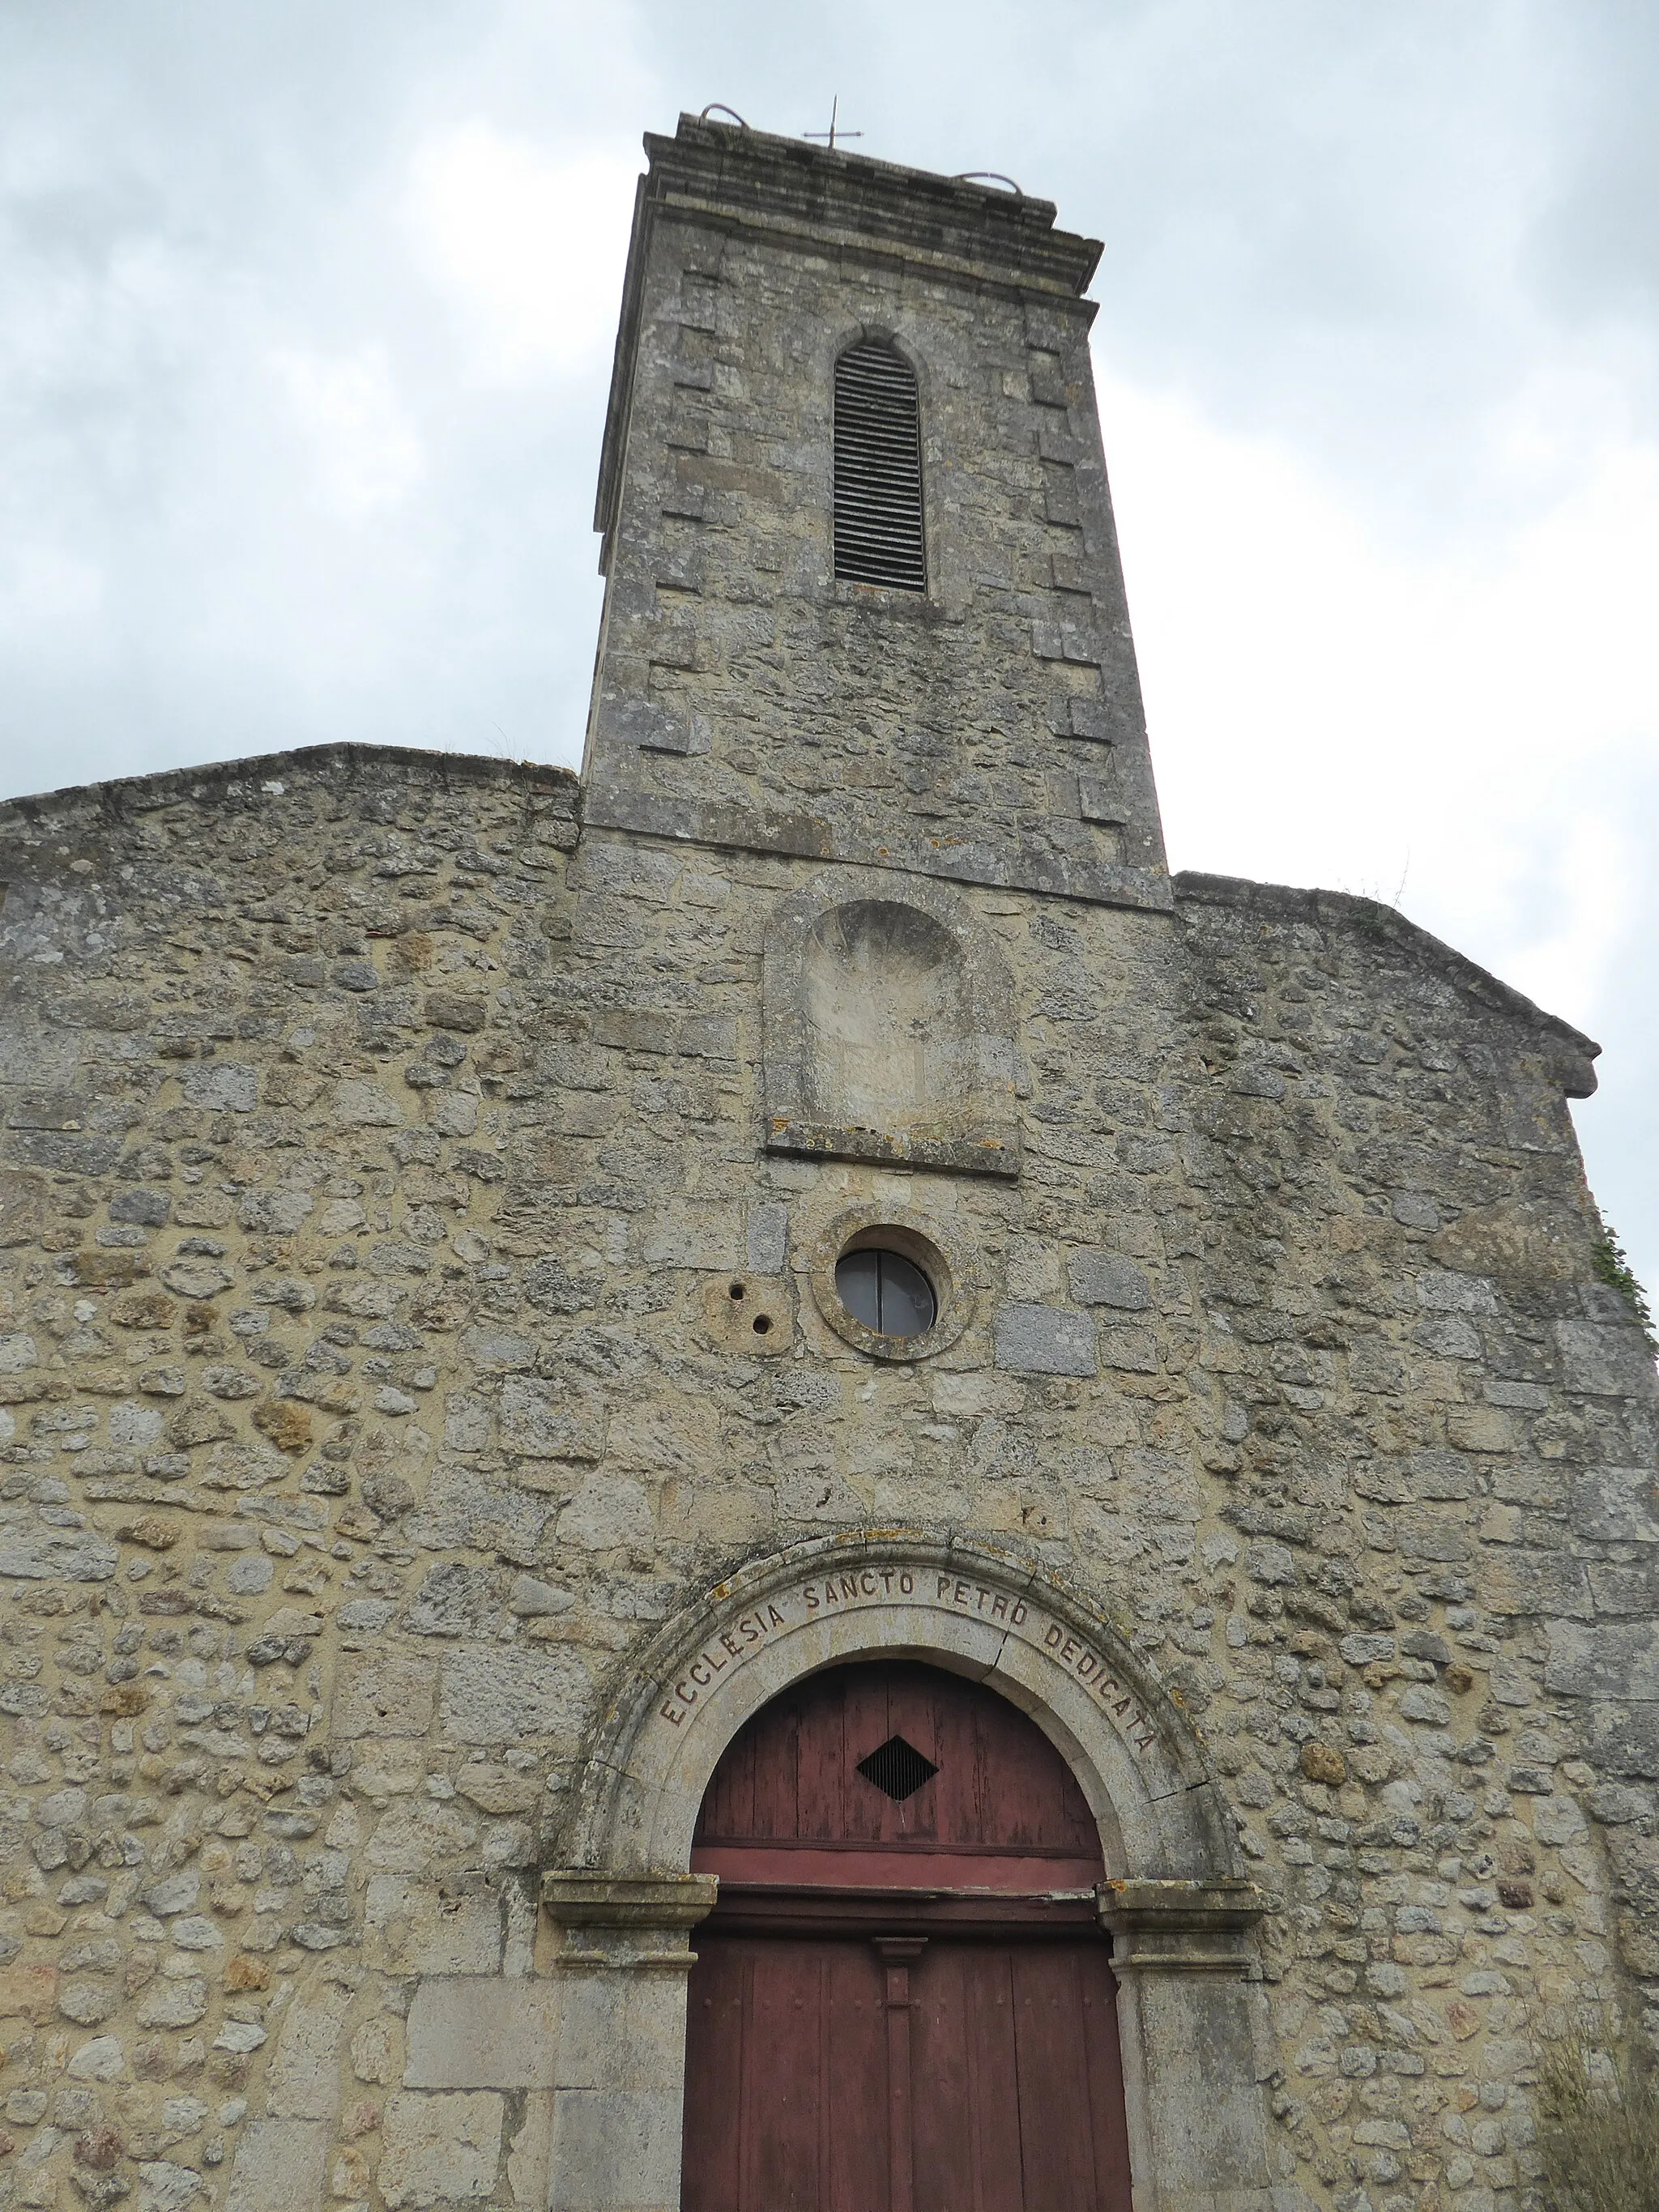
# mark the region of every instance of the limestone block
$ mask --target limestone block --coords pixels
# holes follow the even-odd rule
[[[682,2079],[686,2014],[686,1981],[680,1974],[629,1971],[625,1967],[612,1973],[592,1970],[567,1977],[562,1988],[561,2030],[555,2085],[562,2093],[604,2082],[630,2091],[672,2091]]]
[[[350,2002],[349,1993],[333,1985],[311,1990],[295,2001],[284,2019],[267,2082],[268,2110],[273,2117],[301,2119],[327,2119],[336,2112],[339,2100],[339,2068],[337,2056],[340,2035]]]
[[[325,2123],[290,2118],[248,2121],[238,2142],[225,2200],[227,2212],[314,2212],[321,2200],[329,2132]]]
[[[1607,1541],[1659,1544],[1659,1490],[1653,1468],[1638,1467],[1599,1467],[1588,1469],[1573,1480],[1570,1492],[1571,1524],[1578,1534]]]
[[[1012,1303],[998,1309],[994,1320],[995,1365],[1016,1372],[1092,1376],[1098,1370],[1097,1328],[1090,1316],[1074,1310]]]
[[[1400,1552],[1407,1559],[1440,1562],[1459,1562],[1469,1558],[1474,1545],[1466,1524],[1450,1515],[1436,1514],[1419,1508],[1408,1508],[1400,1511],[1396,1520],[1396,1536]]]
[[[528,1736],[553,1735],[573,1741],[586,1724],[592,1704],[592,1686],[584,1666],[573,1651],[562,1648],[536,1651],[488,1645],[457,1651],[443,1663],[441,1717],[445,1732],[465,1744],[483,1745],[513,1742]]]
[[[554,2098],[550,2092],[532,2092],[523,2096],[520,2122],[510,2142],[507,2161],[508,2182],[514,2204],[544,2212],[549,2202]]]
[[[1145,1271],[1133,1261],[1115,1251],[1097,1247],[1085,1247],[1074,1249],[1067,1257],[1067,1269],[1072,1297],[1080,1305],[1104,1305],[1128,1310],[1149,1309],[1152,1303],[1151,1285]]]
[[[0,1522],[0,1576],[27,1580],[88,1582],[106,1581],[114,1575],[118,1561],[117,1547],[106,1538],[95,1531],[34,1525],[7,1527]]]
[[[112,2035],[92,2039],[75,2051],[69,2061],[66,2070],[72,2079],[110,2082],[118,2079],[125,2069],[125,2054],[118,2037]]]
[[[645,1238],[641,1257],[647,1267],[684,1267],[724,1272],[741,1268],[745,1255],[745,1241],[741,1218],[736,1207],[684,1209],[676,1219],[657,1221]]]
[[[1269,2203],[1265,2103],[1257,2082],[1255,1995],[1251,1985],[1237,1979],[1198,1974],[1138,1975],[1120,2006],[1127,2076],[1139,2073],[1143,2084],[1144,2164],[1158,2179],[1159,2203],[1193,2212],[1224,2206],[1266,2212]],[[1203,2053],[1201,2067],[1190,2063],[1193,2053]]]
[[[1107,1327],[1100,1332],[1100,1352],[1103,1363],[1108,1367],[1122,1372],[1152,1375],[1158,1371],[1157,1341],[1153,1333],[1147,1328],[1127,1327]]]
[[[353,1657],[343,1665],[333,1724],[341,1737],[424,1735],[431,1725],[436,1692],[436,1665],[431,1659],[389,1651],[374,1651]]]
[[[185,2212],[198,2197],[207,2195],[209,2184],[202,2175],[188,2166],[170,2160],[141,2160],[137,2167],[137,2187],[134,2198],[134,2212]]]
[[[598,1474],[586,1481],[559,1517],[557,1530],[561,1543],[591,1552],[607,1552],[651,1542],[653,1529],[648,1497],[643,1484],[630,1477]]]
[[[485,1975],[428,1976],[417,1986],[408,2018],[405,2087],[423,2089],[551,2089],[556,2079],[560,1987],[546,1978]]]
[[[405,2091],[389,2100],[384,2118],[384,2148],[377,2177],[385,2203],[394,2208],[483,2202],[494,2194],[501,2159],[505,2100],[489,2092],[429,2094]]]
[[[503,1385],[500,1406],[500,1438],[503,1449],[528,1457],[569,1460],[597,1460],[601,1455],[603,1434],[603,1407],[590,1392],[566,1384],[554,1384],[512,1375]]]
[[[341,1081],[335,1092],[334,1119],[343,1127],[398,1127],[405,1118],[401,1104],[385,1086],[368,1079],[352,1079]]]
[[[1572,1621],[1552,1620],[1547,1625],[1550,1651],[1545,1669],[1545,1688],[1556,1694],[1570,1697],[1652,1701],[1659,1698],[1659,1624],[1650,1622],[1602,1622],[1592,1626]]]
[[[254,1066],[225,1060],[216,1060],[192,1067],[183,1079],[182,1092],[186,1104],[216,1110],[244,1113],[252,1112],[258,1103],[258,1075]]]
[[[1586,1832],[1587,1822],[1583,1813],[1574,1799],[1557,1795],[1540,1798],[1534,1808],[1533,1831],[1540,1842],[1558,1847],[1580,1842]]]
[[[1485,1596],[1492,1611],[1513,1616],[1568,1615],[1588,1618],[1595,1609],[1585,1571],[1580,1561],[1560,1554],[1529,1551],[1517,1545],[1500,1552],[1494,1548],[1488,1553],[1486,1563]]]
[[[747,1213],[745,1227],[745,1255],[748,1272],[763,1277],[775,1278],[782,1275],[787,1259],[788,1217],[787,1206],[773,1200],[750,1206]]]
[[[1118,1455],[1117,1468],[1128,1490],[1136,1512],[1152,1521],[1196,1522],[1203,1510],[1203,1496],[1190,1457],[1184,1453],[1132,1448]]]
[[[395,1873],[416,1875],[427,1871],[437,1862],[471,1850],[478,1840],[478,1824],[463,1806],[420,1797],[397,1801],[378,1821],[365,1855],[369,1866]]]
[[[665,2090],[562,2089],[555,2099],[550,2212],[657,2212],[678,2205],[683,2112],[682,2092],[678,2085]]]
[[[1561,1320],[1553,1324],[1564,1379],[1567,1389],[1589,1395],[1650,1396],[1653,1387],[1653,1358],[1634,1326],[1602,1326],[1593,1322]]]

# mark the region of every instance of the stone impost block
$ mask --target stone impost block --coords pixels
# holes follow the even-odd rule
[[[550,1917],[562,1927],[682,1930],[696,1926],[713,1910],[718,1890],[717,1876],[670,1874],[621,1878],[602,1870],[574,1869],[549,1871],[542,1880],[542,1900]]]
[[[1106,1881],[1097,1891],[1099,1917],[1112,1936],[1114,1972],[1213,1972],[1243,1976],[1252,1966],[1246,1939],[1269,1909],[1268,1900],[1254,1884],[1241,1879],[1219,1881],[1125,1879]]]

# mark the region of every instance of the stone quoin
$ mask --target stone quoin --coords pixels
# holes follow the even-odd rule
[[[0,2183],[19,2206],[663,2212],[714,2202],[707,2163],[682,2173],[687,2051],[724,2081],[709,1958],[790,1961],[791,1990],[824,1988],[855,1952],[875,1996],[871,2204],[930,2205],[928,2065],[964,1942],[1006,1980],[1076,1958],[1099,2119],[1091,2203],[1147,2212],[1528,2212],[1540,2057],[1571,2024],[1597,2039],[1659,2003],[1659,1544],[1653,1356],[1606,1263],[1566,1103],[1593,1090],[1595,1044],[1391,910],[1346,896],[1167,872],[1092,389],[1086,289],[1099,252],[1036,198],[690,117],[645,144],[599,477],[604,611],[583,772],[349,744],[17,799],[0,808]],[[1079,1792],[1092,1886],[1035,1881],[1023,1809],[1006,1775],[1030,1753]],[[849,1715],[787,1774],[765,1717],[822,1676]],[[721,1873],[698,1868],[698,1820],[718,1773],[753,1813]],[[760,2055],[800,2087],[809,2029],[778,2027]],[[738,2129],[758,2174],[779,2120]],[[972,1834],[927,1826],[951,1790]],[[1018,2089],[1042,2133],[1042,2067]]]

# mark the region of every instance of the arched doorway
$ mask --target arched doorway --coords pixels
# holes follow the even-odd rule
[[[1104,1872],[1097,1823],[1060,1753],[1028,1717],[984,1685],[906,1658],[836,1665],[798,1681],[753,1716],[724,1751],[704,1795],[691,1854],[691,1872],[720,1875],[719,1903],[698,1932],[687,2006],[683,2212],[1128,2212],[1131,2198],[1115,1986],[1095,1895]]]

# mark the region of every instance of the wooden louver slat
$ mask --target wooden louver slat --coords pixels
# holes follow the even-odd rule
[[[927,590],[917,383],[914,372],[903,358],[886,346],[866,343],[842,354],[836,367],[834,509],[836,574],[855,581],[914,591]]]

